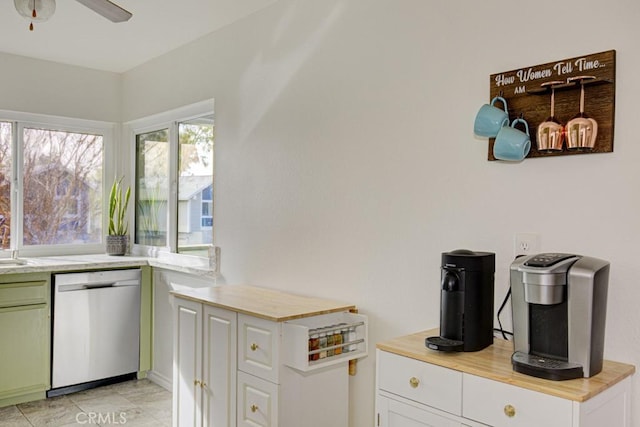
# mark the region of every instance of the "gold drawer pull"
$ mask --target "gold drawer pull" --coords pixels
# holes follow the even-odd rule
[[[259,347],[256,343],[252,343],[250,347],[250,348],[252,351],[256,351]]]
[[[419,379],[415,378],[416,377],[411,377],[409,381],[409,383],[412,388],[416,388],[418,387],[420,383]]]
[[[259,409],[257,405],[253,404],[254,405],[251,405],[250,409],[252,413],[254,413],[258,411],[258,409]]]
[[[194,386],[198,386],[201,385],[200,381],[196,379],[194,381]]]
[[[507,417],[511,418],[515,416],[516,412],[515,407],[509,404],[507,404],[504,408],[504,412]]]

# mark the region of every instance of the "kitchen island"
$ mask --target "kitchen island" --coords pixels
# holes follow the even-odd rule
[[[173,425],[316,427],[348,425],[348,378],[350,362],[367,354],[367,318],[354,312],[354,305],[251,286],[228,285],[215,287],[174,291],[174,334]],[[339,341],[318,350],[310,348],[310,341],[316,333],[325,337],[340,335]]]

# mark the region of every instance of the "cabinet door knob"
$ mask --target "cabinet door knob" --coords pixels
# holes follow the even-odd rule
[[[201,383],[199,380],[195,379],[194,382],[194,386],[198,386],[202,384]]]
[[[250,408],[251,412],[254,413],[259,409],[257,405],[253,404],[252,404]]]
[[[409,381],[409,383],[412,388],[416,388],[419,386],[420,382],[416,377],[411,377]]]
[[[259,347],[256,343],[252,343],[250,347],[250,348],[252,351],[256,351]]]
[[[504,413],[507,417],[511,418],[515,416],[516,412],[515,407],[509,404],[506,404],[504,408]]]

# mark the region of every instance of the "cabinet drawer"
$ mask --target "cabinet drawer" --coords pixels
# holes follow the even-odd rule
[[[238,329],[239,333],[238,340],[238,369],[278,384],[279,339],[280,337],[279,331],[280,325],[275,322],[240,314],[238,316]]]
[[[29,305],[47,303],[47,281],[43,280],[36,280],[38,281],[33,281],[13,283],[6,283],[0,284],[0,307],[5,307]]]
[[[498,382],[468,374],[463,375],[463,417],[498,427],[507,426],[530,426],[563,427],[572,425],[572,401]]]
[[[278,386],[272,383],[242,372],[238,372],[238,379],[237,418],[238,426],[257,427],[278,427],[278,422],[277,412],[278,408]]]
[[[462,374],[463,373],[383,351],[378,351],[378,388],[408,399],[457,415],[461,415],[462,405]]]

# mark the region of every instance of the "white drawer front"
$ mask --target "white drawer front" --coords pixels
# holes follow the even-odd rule
[[[239,352],[238,369],[278,384],[279,337],[280,338],[278,323],[262,319],[239,314],[238,318],[240,335],[238,338]]]
[[[412,406],[386,397],[379,397],[378,402],[378,408],[380,412],[380,426],[407,427],[428,427],[432,426],[443,427],[460,427],[464,425],[454,418],[447,418],[428,410],[422,409],[423,407]]]
[[[378,374],[379,388],[417,402],[425,404],[456,415],[461,415],[462,407],[462,373],[405,357],[382,351],[378,351]]]
[[[242,372],[238,372],[238,381],[237,418],[238,426],[255,427],[278,427],[278,386],[272,383]]]
[[[463,375],[463,417],[498,427],[509,426],[529,426],[564,427],[572,425],[572,401],[517,387],[468,374]]]

